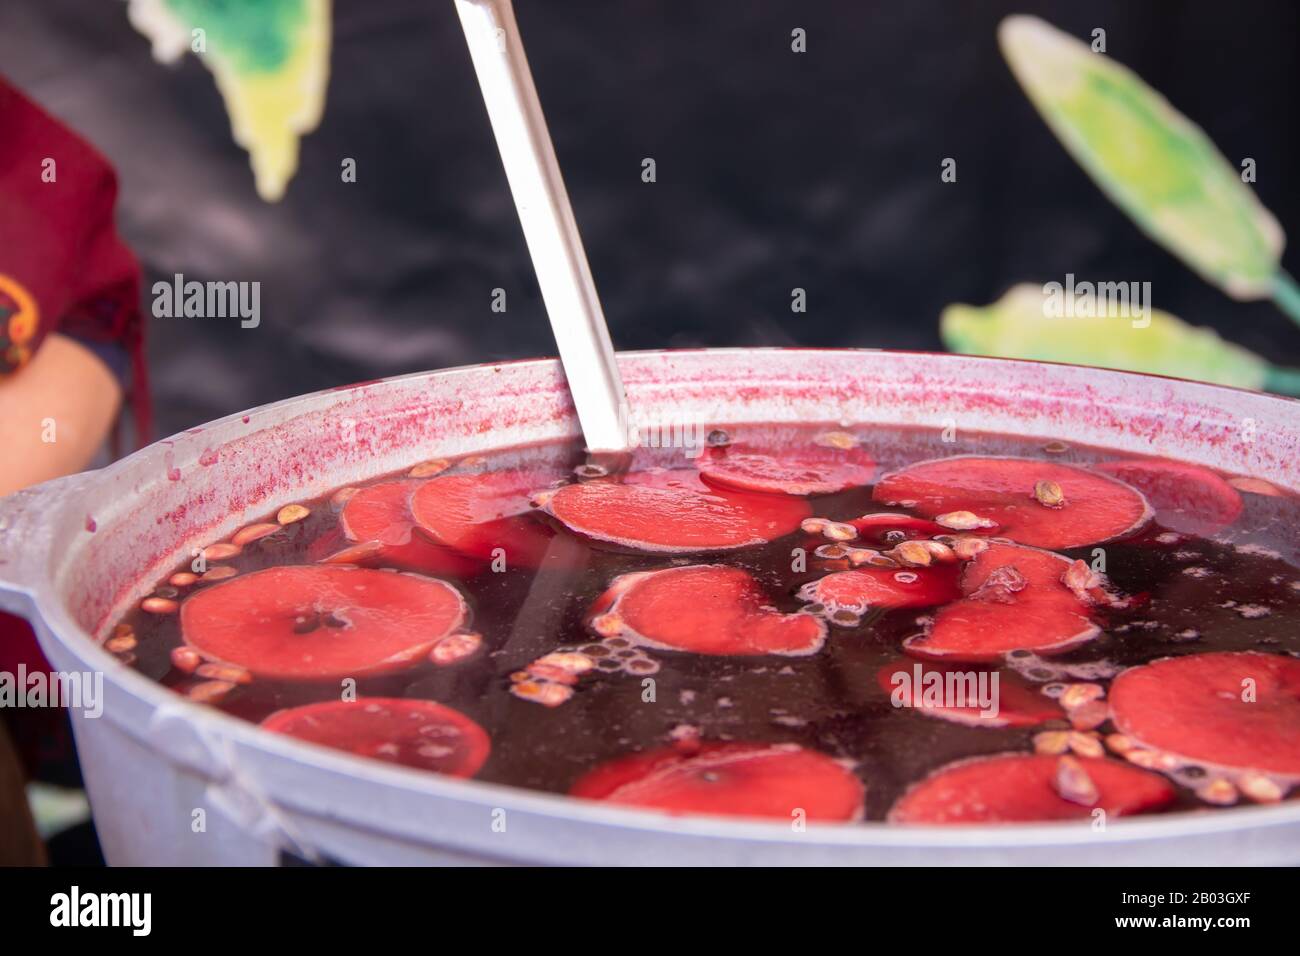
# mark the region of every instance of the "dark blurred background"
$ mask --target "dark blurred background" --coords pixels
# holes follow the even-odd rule
[[[1292,187],[1300,159],[1297,5],[1291,2],[980,2],[515,0],[520,25],[616,344],[623,349],[717,345],[871,346],[936,350],[938,313],[950,301],[988,303],[1015,282],[1079,278],[1153,281],[1154,306],[1219,329],[1278,363],[1300,364],[1300,331],[1268,303],[1234,303],[1142,236],[1069,159],[1016,86],[995,45],[995,25],[1008,12],[1033,12],[1080,37],[1105,27],[1108,53],[1137,71],[1208,132],[1231,161],[1257,160],[1257,194],[1287,228],[1300,231],[1300,198]],[[335,0],[332,71],[323,123],[303,140],[300,169],[281,204],[261,203],[211,76],[192,55],[173,68],[157,64],[120,3],[103,0],[0,0],[0,71],[109,155],[121,177],[120,225],[153,279],[181,272],[189,279],[261,280],[262,324],[246,331],[235,320],[154,319],[149,344],[160,434],[301,392],[407,371],[554,352],[535,281],[451,0]],[[357,159],[358,182],[340,182],[342,158]],[[944,156],[958,161],[958,182],[939,181]],[[807,54],[790,52],[794,27],[807,30]],[[807,289],[807,313],[790,312],[795,286]],[[489,309],[495,287],[508,290],[508,312]],[[658,182],[640,181],[644,157],[656,159]],[[1300,253],[1286,252],[1283,265],[1300,272]]]

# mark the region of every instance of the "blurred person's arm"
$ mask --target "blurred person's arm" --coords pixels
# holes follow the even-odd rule
[[[144,365],[140,267],[115,228],[117,178],[109,162],[91,144],[0,77],[0,124],[5,130],[5,151],[0,157],[0,442],[0,494],[86,468],[112,431],[125,401],[136,413],[135,440],[145,440],[148,429],[147,377]]]
[[[86,468],[111,432],[122,404],[122,387],[107,366],[90,350],[72,338],[52,333],[19,372],[0,378],[0,445],[6,452],[0,459],[0,495]]]

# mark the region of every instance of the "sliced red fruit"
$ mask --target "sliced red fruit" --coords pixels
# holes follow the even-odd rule
[[[1300,779],[1300,659],[1250,651],[1246,652],[1214,652],[1164,659],[1125,670],[1113,682],[1109,696],[1113,719],[1119,731],[1142,744],[1193,762]]]
[[[1003,823],[1088,819],[1100,807],[1109,818],[1156,811],[1168,806],[1175,798],[1174,787],[1159,775],[1107,758],[1074,758],[1096,788],[1096,802],[1089,804],[1063,798],[1056,784],[1060,757],[1048,755],[1001,754],[958,761],[940,768],[907,790],[890,811],[888,818],[893,823],[930,824]]]
[[[308,561],[313,562],[320,561],[349,546],[350,542],[339,527],[335,526],[327,529],[315,538],[307,547],[305,554]]]
[[[881,540],[885,534],[891,531],[903,531],[907,537],[932,537],[942,534],[953,534],[952,530],[929,520],[909,515],[892,512],[880,512],[864,515],[849,521],[864,539]]]
[[[1127,536],[1139,530],[1151,518],[1151,508],[1140,492],[1118,480],[1102,474],[1056,463],[1022,458],[959,456],[917,463],[882,478],[872,491],[875,500],[914,510],[927,517],[964,510],[998,523],[997,535],[1025,544],[1048,549],[1067,549]],[[1064,504],[1052,508],[1034,496],[1039,482],[1054,482],[1064,497]]]
[[[967,666],[901,660],[880,669],[877,683],[890,695],[893,706],[913,708],[926,715],[969,726],[992,727],[1029,727],[1066,716],[1061,707],[1015,674],[1005,671],[978,671]],[[987,702],[995,706],[980,705],[981,685]],[[996,675],[996,693],[992,682]]]
[[[260,678],[288,680],[327,680],[378,675],[400,670],[418,663],[438,641],[462,627],[468,614],[464,599],[456,589],[443,581],[410,573],[343,566],[319,565],[275,567],[243,575],[195,593],[181,604],[180,623],[185,642],[205,657],[241,666]]]
[[[447,548],[436,545],[415,533],[415,524],[408,506],[411,495],[422,483],[413,479],[372,485],[359,490],[349,498],[340,515],[340,526],[348,541],[364,543],[376,542],[383,546],[363,558],[358,552],[357,564],[396,566],[433,575],[469,576],[481,570],[482,563]],[[341,546],[316,559],[326,559],[342,550]]]
[[[410,499],[411,513],[416,523],[427,532],[434,541],[467,553],[488,556],[494,544],[483,535],[483,526],[528,512],[532,493],[537,491],[542,480],[533,472],[508,470],[488,473],[443,475],[425,481],[416,488]]]
[[[957,564],[910,569],[864,567],[833,573],[804,585],[799,594],[801,599],[822,604],[831,612],[842,609],[862,613],[871,608],[899,608],[935,606],[960,598]]]
[[[960,581],[962,599],[941,609],[926,633],[908,639],[903,645],[906,652],[917,657],[972,662],[994,662],[1010,651],[1025,649],[1042,654],[1060,653],[1096,637],[1101,631],[1092,619],[1090,606],[1061,581],[1073,562],[1051,552],[1000,542],[993,542],[962,569]]]
[[[652,647],[710,655],[806,655],[816,652],[823,644],[827,625],[819,618],[803,613],[785,614],[771,608],[768,596],[749,573],[737,568],[715,565],[695,565],[656,571],[631,573],[618,577],[592,608],[592,627],[605,638],[619,636]]]
[[[1286,493],[1276,485],[1263,479],[1253,477],[1240,476],[1227,479],[1227,483],[1236,490],[1262,496],[1276,498],[1286,497]]]
[[[1200,466],[1163,459],[1143,459],[1104,462],[1091,467],[1121,480],[1141,491],[1155,510],[1154,520],[1160,525],[1175,532],[1208,537],[1224,529],[1237,520],[1243,508],[1243,502],[1237,490],[1217,474]]]
[[[410,513],[416,525],[434,541],[463,554],[485,560],[504,558],[507,567],[539,567],[547,560],[549,542],[556,532],[528,515],[532,495],[546,485],[553,475],[533,470],[508,470],[498,472],[446,475],[418,483],[409,500]]]
[[[365,697],[352,701],[326,701],[276,711],[262,722],[262,728],[309,742],[349,752],[353,754],[456,777],[469,778],[478,772],[490,753],[490,740],[485,730],[470,718],[451,708],[428,700]]]
[[[708,743],[688,748],[666,748],[614,759],[585,774],[570,790],[572,796],[661,810],[673,814],[700,814],[791,819],[801,809],[807,821],[851,821],[861,816],[865,790],[859,778],[829,756],[791,744]]]
[[[409,543],[412,538],[414,523],[407,506],[411,493],[422,483],[414,479],[381,483],[357,490],[347,501],[340,515],[340,523],[345,535],[352,541],[377,541],[384,545],[397,546]]]
[[[776,456],[755,452],[738,451],[735,447],[705,449],[696,462],[703,479],[712,484],[741,491],[799,496],[830,494],[869,484],[876,471],[875,461],[861,448],[843,449],[813,446],[794,453],[786,453]]]
[[[693,491],[702,494],[718,494],[719,490],[705,482],[695,468],[665,468],[656,466],[634,471],[630,471],[621,475],[620,479],[624,484]]]
[[[584,537],[639,551],[683,553],[731,550],[764,544],[794,532],[811,511],[806,501],[793,497],[696,490],[685,482],[673,486],[600,480],[564,486],[553,493],[545,505],[547,511],[570,530]]]

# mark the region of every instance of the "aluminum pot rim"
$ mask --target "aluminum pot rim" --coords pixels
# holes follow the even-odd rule
[[[38,587],[27,596],[33,612],[67,649],[105,673],[105,679],[151,710],[180,714],[250,751],[369,784],[391,787],[416,795],[618,829],[776,844],[793,842],[789,823],[706,815],[677,816],[484,781],[457,779],[367,759],[263,730],[259,725],[190,701],[126,666],[106,651],[57,598]],[[1095,832],[1086,822],[1060,823],[922,825],[867,821],[842,824],[809,823],[795,843],[851,848],[942,847],[987,848],[1134,842],[1300,823],[1300,801],[1284,801],[1278,804],[1238,806],[1226,812],[1196,809],[1122,818]],[[735,348],[619,352],[620,360],[648,362],[689,355],[746,355],[761,351],[817,355],[865,354],[887,361],[894,355],[973,363],[991,368],[1050,365],[1108,379],[1156,379],[1194,386],[1197,391],[1241,393],[1270,402],[1297,404],[1297,399],[1177,378],[1056,363],[927,352],[873,349]],[[534,366],[558,370],[558,359],[533,358],[465,365],[406,374],[302,394],[227,415],[204,424],[204,429],[272,410],[291,411],[295,405],[326,394],[503,367]],[[152,444],[97,472],[73,477],[91,482],[125,467]],[[271,794],[277,804],[309,814],[317,812],[296,800],[293,794]],[[104,716],[149,747],[157,744],[137,728],[113,719],[107,711]]]

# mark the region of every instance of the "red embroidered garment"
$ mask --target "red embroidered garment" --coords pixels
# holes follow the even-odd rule
[[[128,398],[134,412],[139,439],[147,438],[150,420],[143,355],[143,317],[140,305],[140,269],[133,254],[118,235],[112,218],[117,191],[116,175],[107,161],[91,146],[0,78],[0,128],[4,130],[5,148],[0,153],[0,375],[11,373],[27,363],[46,336],[55,330],[89,344],[119,344],[132,359]]]
[[[17,373],[31,358],[47,335],[55,331],[75,338],[103,357],[116,351],[130,358],[129,376],[121,368],[112,369],[124,382],[135,419],[137,440],[147,440],[150,419],[143,351],[143,318],[140,306],[140,271],[136,259],[118,235],[112,219],[118,184],[112,167],[94,148],[0,78],[0,124],[5,144],[0,153],[0,376]],[[46,668],[30,628],[20,619],[0,614],[0,670],[17,673],[21,664],[30,672]],[[18,742],[30,764],[35,757],[31,734],[23,734]]]

